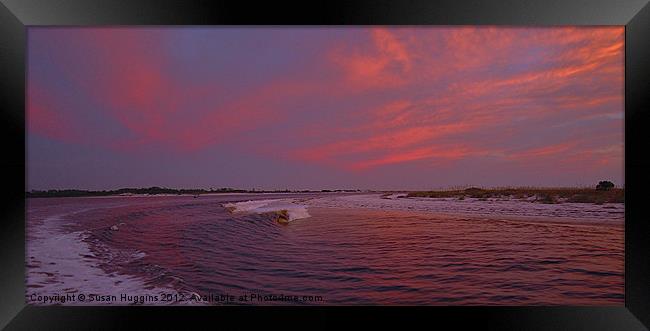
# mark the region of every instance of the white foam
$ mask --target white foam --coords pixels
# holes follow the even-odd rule
[[[240,202],[232,203],[228,203],[224,204],[224,207],[229,208],[233,208],[233,211],[240,212],[254,211],[261,208],[265,207],[275,202],[282,201],[279,199],[268,199],[266,200],[252,200]]]
[[[162,288],[149,286],[140,278],[115,272],[107,273],[99,267],[97,257],[91,250],[86,240],[89,235],[87,231],[79,231],[66,233],[58,228],[61,219],[70,213],[46,217],[41,223],[31,221],[28,228],[30,238],[27,242],[26,299],[27,303],[35,305],[52,304],[40,301],[37,297],[71,294],[85,294],[88,298],[89,294],[110,295],[116,295],[119,300],[98,302],[94,301],[80,301],[54,302],[59,304],[72,305],[127,305],[133,303],[120,301],[120,294],[125,294],[138,296],[147,295],[158,296],[162,293],[179,293],[175,290],[167,287]],[[132,257],[137,259],[145,257],[145,252],[135,252]],[[147,304],[161,305],[166,303],[161,301]]]
[[[222,206],[229,209],[235,213],[245,212],[262,214],[260,213],[276,212],[286,210],[290,221],[307,218],[311,217],[305,205],[297,204],[295,200],[291,199],[269,199],[265,200],[254,200],[232,203],[227,203]]]

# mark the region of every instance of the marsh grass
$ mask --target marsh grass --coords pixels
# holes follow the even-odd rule
[[[551,204],[564,202],[577,203],[593,203],[597,204],[612,203],[624,203],[624,189],[620,188],[615,188],[608,190],[597,190],[594,188],[533,188],[529,187],[523,188],[485,188],[471,187],[464,189],[459,189],[428,191],[420,191],[408,193],[407,197],[448,198],[456,198],[460,200],[467,198],[474,198],[483,201],[492,198],[506,198],[522,200],[529,200],[535,202]]]

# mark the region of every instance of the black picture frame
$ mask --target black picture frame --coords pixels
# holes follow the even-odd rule
[[[405,1],[312,1],[300,2],[192,1],[0,0],[0,140],[1,144],[0,233],[0,326],[10,330],[59,329],[112,329],[140,325],[151,329],[156,326],[168,328],[177,323],[184,327],[221,327],[224,320],[246,327],[258,322],[261,327],[306,327],[321,326],[335,317],[377,322],[387,326],[422,326],[452,325],[456,328],[469,327],[485,329],[528,330],[643,330],[650,326],[650,262],[648,258],[650,231],[650,213],[645,204],[650,178],[646,170],[650,165],[646,152],[650,150],[646,129],[650,112],[650,7],[645,0],[580,1],[576,0],[440,1],[415,0]],[[625,25],[625,288],[625,307],[311,307],[200,307],[38,307],[25,305],[25,78],[26,28],[32,26],[125,25],[282,25],[289,24],[312,25],[552,25]]]

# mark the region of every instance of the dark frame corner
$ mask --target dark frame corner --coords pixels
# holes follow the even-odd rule
[[[649,213],[644,207],[644,189],[650,187],[649,158],[643,154],[650,149],[645,129],[649,123],[650,59],[650,6],[647,0],[607,1],[566,0],[440,1],[413,0],[401,2],[382,0],[340,3],[322,1],[293,4],[270,2],[256,4],[255,8],[233,1],[167,1],[144,0],[135,1],[67,0],[0,0],[0,97],[2,101],[0,140],[3,148],[0,163],[3,188],[1,193],[0,252],[2,263],[0,270],[0,327],[11,329],[33,329],[37,326],[65,329],[111,328],[126,327],[137,321],[167,325],[183,313],[184,326],[216,325],[224,317],[241,320],[247,326],[253,313],[264,313],[276,323],[296,322],[295,318],[309,318],[315,324],[327,321],[330,316],[401,323],[399,318],[417,319],[432,324],[442,320],[463,326],[478,326],[490,329],[527,329],[644,330],[650,326],[650,266],[648,259],[650,230]],[[170,24],[198,25],[233,24],[383,25],[388,24],[410,25],[417,24],[456,25],[463,24],[534,25],[626,25],[625,64],[625,140],[626,209],[625,234],[625,307],[414,307],[407,309],[380,307],[372,310],[360,307],[351,310],[332,307],[292,310],[272,308],[237,309],[226,307],[220,310],[142,307],[131,309],[124,307],[43,307],[25,306],[24,290],[25,142],[25,59],[28,26],[89,25],[165,25]]]

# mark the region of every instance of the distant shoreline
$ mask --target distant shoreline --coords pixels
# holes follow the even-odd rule
[[[115,190],[104,190],[100,191],[71,189],[59,190],[34,190],[26,192],[26,198],[82,197],[136,197],[159,196],[192,196],[234,194],[270,194],[333,193],[381,193],[385,196],[397,193],[402,193],[404,198],[451,198],[461,200],[472,198],[481,200],[496,199],[508,199],[549,204],[553,204],[566,202],[573,203],[593,203],[597,204],[612,203],[624,203],[624,188],[616,188],[601,189],[584,187],[576,188],[567,187],[563,188],[522,187],[516,188],[483,188],[471,187],[464,189],[449,189],[425,191],[393,190],[349,190],[342,189],[330,190],[326,189],[320,190],[249,190],[228,188],[210,189],[179,189],[155,187],[147,188],[123,188]]]
[[[553,204],[566,202],[571,203],[593,203],[597,204],[612,203],[624,203],[624,188],[609,188],[605,189],[591,188],[513,188],[485,189],[473,187],[461,190],[421,191],[408,193],[405,197],[414,198],[455,198],[459,200],[463,200],[467,198],[475,198],[481,200],[486,200],[492,198],[504,198],[548,204]]]
[[[277,193],[353,193],[370,192],[372,191],[350,190],[277,190],[249,190],[228,188],[212,189],[208,190],[202,189],[178,189],[155,187],[147,188],[123,188],[115,190],[101,190],[103,191],[91,190],[68,189],[60,190],[33,190],[25,192],[27,198],[42,198],[65,197],[97,197],[142,196],[195,196],[213,194],[244,194]]]

